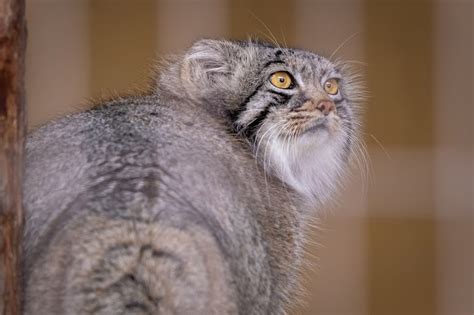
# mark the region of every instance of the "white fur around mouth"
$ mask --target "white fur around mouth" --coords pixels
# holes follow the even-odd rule
[[[303,134],[307,133],[311,133],[315,132],[329,128],[328,124],[329,124],[328,118],[324,117],[321,117],[314,120],[314,121],[310,123],[308,127],[307,126],[303,132]]]
[[[315,124],[316,128],[313,132],[304,132],[301,136],[296,138],[290,145],[281,138],[274,138],[270,143],[268,154],[267,166],[271,166],[274,173],[284,182],[301,194],[314,201],[324,202],[334,190],[341,171],[341,159],[343,148],[343,137],[337,133],[331,135],[332,118],[324,118],[323,124]]]

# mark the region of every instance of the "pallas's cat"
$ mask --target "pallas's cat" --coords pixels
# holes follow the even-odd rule
[[[307,222],[335,190],[344,174],[358,135],[358,110],[361,97],[359,85],[341,66],[313,53],[253,41],[239,42],[216,40],[199,40],[183,55],[165,66],[156,77],[153,91],[147,94],[111,100],[84,112],[58,119],[38,129],[28,137],[24,188],[26,215],[26,228],[24,238],[24,308],[28,314],[281,314],[294,295]]]

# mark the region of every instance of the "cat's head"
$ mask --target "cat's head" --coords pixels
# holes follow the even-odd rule
[[[172,84],[181,88],[180,93],[185,93],[188,98],[227,120],[237,135],[247,139],[254,153],[267,172],[278,177],[288,185],[309,198],[323,201],[332,192],[339,181],[339,177],[347,167],[348,158],[358,137],[359,117],[359,106],[363,98],[362,88],[354,76],[343,66],[316,54],[301,50],[278,47],[268,44],[254,41],[236,42],[217,40],[199,40],[188,50],[181,61],[173,65],[177,79]],[[170,78],[165,76],[158,85],[170,84]]]

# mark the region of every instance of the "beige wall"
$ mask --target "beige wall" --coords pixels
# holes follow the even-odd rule
[[[436,19],[435,30],[437,35],[433,38],[435,73],[434,79],[436,153],[434,164],[436,168],[434,189],[435,193],[437,240],[436,247],[437,305],[439,314],[474,314],[474,271],[474,233],[474,140],[474,99],[473,95],[474,53],[473,47],[474,29],[473,19],[474,9],[473,3],[468,1],[458,1],[455,6],[446,1],[441,1],[436,4],[435,15]],[[464,306],[470,304],[470,309]]]
[[[246,1],[192,0],[27,0],[29,29],[27,64],[28,109],[30,128],[56,116],[86,107],[89,99],[140,89],[146,86],[149,66],[156,58],[183,50],[199,37],[261,38],[276,37],[281,43],[313,50],[328,56],[343,43],[335,57],[351,60],[366,77],[371,96],[367,104],[365,137],[371,161],[369,181],[357,169],[348,187],[335,203],[322,211],[322,231],[315,233],[313,245],[308,247],[308,257],[319,267],[306,271],[304,308],[300,302],[292,309],[294,314],[352,315],[358,314],[473,315],[473,212],[474,205],[473,94],[473,3],[468,0],[423,1],[397,0]]]
[[[26,62],[26,74],[27,106],[29,126],[35,126],[49,119],[60,116],[75,109],[90,96],[89,82],[91,61],[89,57],[89,47],[90,43],[89,32],[89,9],[86,1],[82,0],[72,1],[36,0],[27,2],[27,12],[28,36]]]

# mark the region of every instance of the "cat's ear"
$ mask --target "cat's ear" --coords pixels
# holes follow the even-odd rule
[[[199,89],[208,88],[217,84],[226,84],[226,80],[232,74],[235,67],[236,57],[239,53],[240,47],[236,44],[228,41],[203,39],[196,42],[185,54],[181,68],[181,78],[186,85],[190,85]]]

